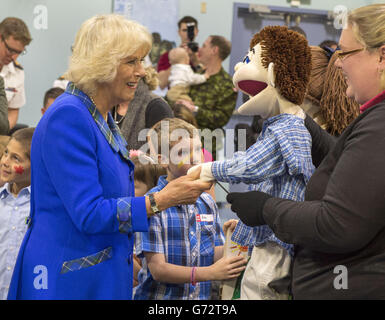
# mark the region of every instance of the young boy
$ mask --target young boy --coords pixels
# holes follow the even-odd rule
[[[4,186],[0,188],[0,299],[4,300],[7,298],[9,286],[19,249],[25,233],[28,227],[26,220],[30,212],[30,189],[31,175],[30,152],[31,144],[34,128],[24,128],[13,133],[0,161],[1,166],[0,173],[1,180],[5,182]]]
[[[217,207],[211,196],[203,192],[195,204],[172,207],[160,212],[149,219],[149,229],[147,233],[136,233],[136,253],[142,260],[142,268],[138,276],[139,283],[136,289],[134,299],[139,300],[166,299],[202,299],[206,300],[212,297],[212,280],[220,280],[236,278],[243,270],[247,259],[240,257],[222,258],[224,238],[220,226]],[[191,162],[200,162],[202,155],[201,143],[197,128],[180,119],[163,119],[154,126],[149,144],[153,152],[157,153],[162,165],[167,169],[167,176],[161,176],[156,187],[148,192],[154,193],[159,191],[166,186],[168,182],[186,174],[188,169],[192,167]]]
[[[58,97],[63,93],[64,93],[64,90],[62,88],[56,87],[52,87],[54,88],[51,88],[45,92],[43,103],[43,108],[41,108],[41,112],[43,116],[44,114],[47,110],[53,103],[56,99]]]
[[[169,89],[166,97],[171,106],[178,100],[180,99],[192,101],[188,94],[191,85],[195,85],[200,84],[206,82],[209,77],[208,73],[202,74],[194,73],[194,72],[190,65],[190,60],[189,56],[187,52],[184,48],[179,47],[172,49],[169,53],[169,58],[171,65],[170,75],[168,80],[169,82]]]

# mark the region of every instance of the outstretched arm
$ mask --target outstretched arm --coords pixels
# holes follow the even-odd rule
[[[144,255],[151,273],[155,281],[170,283],[190,283],[191,281],[192,267],[181,266],[169,263],[166,262],[164,254],[156,253],[144,252]],[[222,258],[212,265],[207,267],[197,267],[196,269],[195,278],[196,282],[215,280],[223,280],[237,278],[244,269],[245,269],[246,259],[241,256],[236,257],[228,258]]]

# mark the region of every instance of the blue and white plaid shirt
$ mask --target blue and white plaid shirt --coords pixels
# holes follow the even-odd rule
[[[296,116],[288,114],[282,114],[269,118],[264,122],[262,131],[257,140],[246,152],[237,152],[231,160],[213,162],[212,169],[213,176],[219,181],[238,183],[243,182],[249,184],[249,191],[255,190],[264,192],[276,197],[299,201],[303,201],[306,185],[314,171],[311,154],[311,137],[304,124],[304,120]],[[285,243],[278,239],[267,225],[252,228],[245,225],[240,221],[237,226],[232,237],[233,241],[245,246],[259,245],[268,241],[276,242],[284,248],[292,255],[293,245]]]
[[[136,288],[134,299],[139,300],[205,300],[210,299],[212,286],[210,281],[196,283],[195,288],[191,283],[179,284],[174,284],[159,282],[154,280],[149,270],[143,252],[163,253],[167,263],[181,266],[200,267],[209,266],[214,263],[214,247],[224,245],[224,236],[220,226],[217,206],[212,197],[206,193],[202,193],[195,204],[170,207],[149,219],[149,231],[145,233],[135,233],[136,241],[135,246],[137,255],[142,259],[142,268],[138,276],[139,284]],[[157,192],[163,189],[168,183],[165,176],[161,176],[156,187],[149,191],[149,193]]]
[[[20,247],[28,227],[26,220],[30,213],[31,186],[22,189],[16,198],[11,192],[9,183],[7,183],[2,187],[0,189],[0,300],[6,300],[7,298],[8,292],[11,281],[12,275]]]

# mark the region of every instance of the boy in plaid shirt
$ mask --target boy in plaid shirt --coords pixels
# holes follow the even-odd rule
[[[202,193],[194,205],[183,205],[172,207],[160,212],[149,219],[149,231],[145,233],[137,233],[135,246],[138,257],[142,259],[142,268],[138,276],[139,283],[136,289],[134,300],[166,299],[205,300],[212,298],[212,280],[218,280],[231,279],[239,276],[245,268],[246,260],[242,257],[223,258],[223,251],[224,237],[220,225],[217,206],[213,198],[207,193]],[[152,189],[147,193],[156,193],[166,186],[168,182],[186,174],[188,169],[192,167],[194,163],[200,163],[202,154],[200,138],[195,127],[180,119],[163,119],[154,126],[150,138],[150,145],[158,156],[161,163],[167,170],[167,176],[161,176],[156,187]],[[168,147],[163,147],[166,142]]]

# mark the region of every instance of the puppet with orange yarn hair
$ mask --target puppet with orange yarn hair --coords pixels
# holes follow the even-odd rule
[[[306,39],[298,33],[282,26],[269,26],[264,28],[251,39],[249,52],[243,62],[236,64],[233,82],[237,89],[249,95],[250,99],[237,109],[241,115],[259,115],[265,119],[262,130],[256,142],[244,152],[236,152],[232,159],[201,164],[200,179],[204,181],[218,180],[233,183],[243,182],[249,185],[249,190],[262,191],[274,196],[299,201],[304,199],[305,187],[314,170],[311,155],[311,137],[304,124],[305,114],[300,106],[303,102],[311,71],[311,53]],[[292,261],[293,247],[277,238],[268,225],[249,227],[248,217],[238,214],[241,220],[237,225],[231,240],[243,246],[252,247],[252,253],[241,283],[240,299],[288,299],[290,294],[290,266]],[[251,193],[230,193],[226,199],[231,203],[233,198],[253,194]],[[197,169],[192,168],[189,173]]]

